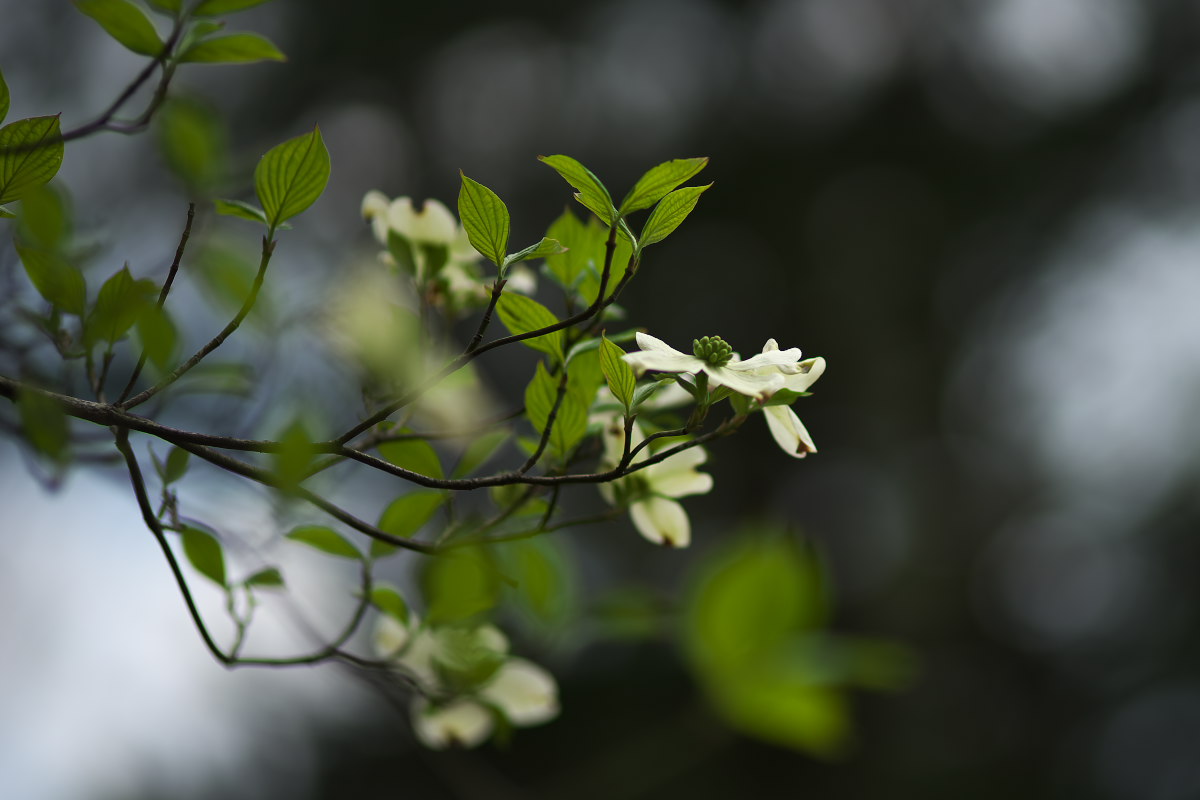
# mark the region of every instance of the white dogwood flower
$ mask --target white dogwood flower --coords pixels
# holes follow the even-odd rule
[[[783,405],[763,407],[763,412],[772,436],[784,452],[796,458],[803,458],[809,453],[818,452],[809,433],[791,407]],[[792,374],[785,375],[782,389],[798,392],[805,392],[825,371],[826,363],[824,358],[816,357],[798,363],[799,371]],[[762,350],[763,354],[778,352],[778,343],[773,339],[769,339]]]
[[[616,504],[619,493],[627,499],[631,518],[636,528],[643,537],[656,544],[679,548],[689,546],[691,536],[690,521],[678,498],[707,493],[714,487],[711,475],[696,470],[708,456],[702,448],[695,447],[683,451],[608,484],[599,484],[599,489],[608,502]],[[624,451],[624,417],[614,414],[604,426],[605,463],[610,469],[619,464]],[[631,432],[630,448],[643,441],[644,435],[635,420]],[[632,460],[633,464],[645,461],[652,454],[644,447]]]
[[[730,346],[718,337],[705,337],[694,341],[692,356],[677,350],[655,337],[640,332],[635,335],[637,343],[641,350],[626,354],[624,358],[639,376],[648,371],[705,375],[709,383],[715,386],[724,386],[737,393],[763,401],[784,386],[785,376],[796,371],[801,352],[798,347],[761,353],[745,360],[737,359]]]

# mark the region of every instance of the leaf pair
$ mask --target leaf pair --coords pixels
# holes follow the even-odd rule
[[[507,254],[511,225],[510,214],[505,204],[492,190],[468,177],[460,171],[462,183],[458,200],[459,215],[471,245],[480,253],[498,266],[502,279],[509,266],[520,261],[537,259],[565,252],[564,248],[555,240],[546,238],[513,254]]]
[[[261,209],[240,201],[216,200],[216,209],[219,213],[263,223],[272,233],[288,220],[309,208],[323,193],[330,177],[330,159],[328,150],[321,136],[319,126],[310,133],[301,135],[274,147],[263,156],[255,171],[255,186]]]

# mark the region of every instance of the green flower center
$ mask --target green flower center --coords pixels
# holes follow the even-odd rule
[[[710,365],[716,367],[723,366],[731,360],[733,353],[732,347],[721,338],[717,336],[706,336],[693,341],[693,352],[696,357],[705,361]]]

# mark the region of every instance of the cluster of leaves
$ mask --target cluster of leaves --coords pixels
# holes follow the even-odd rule
[[[330,176],[330,155],[317,127],[264,153],[252,176],[256,203],[213,196],[226,185],[223,133],[203,102],[167,96],[173,72],[180,64],[283,60],[278,48],[255,33],[226,33],[217,17],[258,5],[266,0],[146,0],[149,11],[130,0],[76,0],[76,6],[124,47],[151,60],[110,108],[93,121],[64,133],[56,116],[31,117],[0,127],[0,216],[14,218],[14,246],[39,302],[18,312],[39,339],[11,350],[17,376],[0,375],[0,394],[16,403],[22,437],[60,472],[81,456],[84,423],[108,428],[147,525],[166,557],[193,621],[212,655],[224,665],[284,666],[342,660],[403,675],[419,699],[413,710],[418,730],[430,744],[473,743],[476,732],[545,720],[553,705],[553,681],[536,666],[472,644],[466,659],[461,644],[491,639],[494,619],[512,620],[551,640],[588,628],[569,551],[552,533],[632,513],[644,536],[665,544],[687,544],[657,529],[649,502],[708,490],[712,480],[694,471],[704,444],[735,432],[748,415],[805,395],[773,384],[776,397],[742,397],[704,375],[643,374],[624,346],[638,334],[632,327],[608,333],[624,316],[616,301],[641,268],[646,249],[672,235],[711,185],[683,186],[707,166],[705,157],[671,160],[646,171],[619,203],[594,173],[566,154],[540,157],[571,186],[587,216],[567,210],[530,246],[512,249],[510,211],[494,190],[462,174],[457,217],[432,200],[418,212],[408,198],[364,202],[389,265],[386,280],[404,299],[398,304],[372,297],[369,320],[401,321],[382,361],[351,348],[367,407],[356,415],[340,407],[329,414],[344,432],[319,440],[301,413],[274,438],[255,440],[169,427],[133,409],[178,395],[178,383],[237,332],[257,303],[282,231],[321,197]],[[812,752],[830,752],[844,739],[840,688],[848,683],[879,683],[864,664],[895,664],[894,653],[824,637],[818,574],[810,557],[778,541],[715,562],[689,603],[680,642],[716,707],[740,729]],[[194,204],[165,277],[137,277],[127,262],[90,290],[83,264],[96,256],[76,234],[66,191],[52,184],[70,140],[104,131],[137,133],[157,114],[163,155],[194,197],[212,199],[214,211],[263,226],[257,271],[234,284],[235,313],[217,333],[182,357],[184,339],[167,303],[177,274],[187,263]],[[269,488],[281,509],[281,539],[358,566],[353,609],[343,629],[307,654],[248,657],[242,653],[263,593],[289,589],[282,565],[233,557],[227,525],[196,520],[179,492],[198,462]],[[518,412],[487,421],[457,419],[450,433],[428,426],[431,408],[480,392],[472,362],[495,349],[521,343],[535,357]],[[332,501],[326,473],[343,465],[390,475],[401,487],[371,522]],[[218,643],[197,603],[184,563],[221,591],[236,636],[226,646]],[[662,634],[661,614],[625,597],[614,599],[608,627]],[[405,650],[362,655],[354,646],[356,634],[372,613],[378,625],[404,629]],[[603,512],[570,517],[564,491],[577,484],[611,485]],[[375,577],[401,551],[425,555],[415,586],[387,584]],[[149,450],[158,489],[156,499],[130,440],[136,433],[168,443],[165,455]],[[475,333],[456,355],[440,356],[463,311],[479,312]],[[138,88],[158,73],[158,86],[148,106],[132,120],[117,116]],[[59,355],[66,379],[51,379],[38,346]],[[683,412],[660,400],[673,384],[688,389]],[[520,289],[532,263],[552,290]],[[713,425],[707,412],[728,397],[730,415]],[[9,92],[0,73],[0,123],[9,111]],[[392,350],[417,350],[402,371]],[[81,373],[92,397],[71,390]],[[488,339],[494,318],[508,333]],[[536,688],[541,706],[519,694]]]

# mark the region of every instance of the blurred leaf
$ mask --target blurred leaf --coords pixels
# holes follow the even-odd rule
[[[175,325],[165,310],[154,303],[150,303],[137,321],[137,334],[142,347],[151,363],[161,370],[167,369],[175,352],[178,338]]]
[[[330,158],[318,127],[311,132],[291,139],[273,148],[264,155],[255,171],[255,184],[258,197],[270,224],[274,226],[301,213],[315,202],[323,192],[330,176]]]
[[[504,264],[510,232],[510,214],[502,200],[489,188],[468,177],[460,170],[461,185],[458,200],[459,215],[471,245],[481,254],[498,266]]]
[[[611,392],[622,404],[629,414],[636,388],[636,379],[631,367],[623,360],[624,350],[617,345],[604,338],[602,333],[602,339],[600,347],[600,362],[603,373]]]
[[[286,56],[269,40],[259,35],[251,33],[235,33],[202,39],[193,44],[179,56],[180,63],[249,63],[267,60],[286,61]]]
[[[72,227],[68,201],[65,190],[52,184],[46,184],[30,190],[24,194],[20,202],[20,209],[18,231],[21,242],[48,252],[61,253]]]
[[[22,428],[31,446],[38,452],[56,462],[62,463],[65,459],[69,444],[69,421],[62,407],[50,397],[33,390],[21,390],[17,396],[17,406]]]
[[[464,452],[452,473],[452,477],[459,478],[469,475],[489,460],[509,438],[511,434],[510,430],[504,429],[481,434],[473,439]]]
[[[598,272],[600,265],[593,263],[598,252],[603,253],[605,237],[604,229],[591,217],[586,223],[569,210],[564,210],[563,214],[550,226],[546,235],[549,239],[558,241],[567,250],[559,254],[551,254],[546,257],[547,270],[564,287],[572,289],[591,264]]]
[[[259,588],[281,588],[286,584],[278,568],[272,567],[268,567],[257,572],[245,579],[244,585]]]
[[[501,295],[497,308],[501,321],[514,336],[554,325],[559,321],[555,315],[537,301],[523,295],[514,293],[506,293]],[[558,360],[562,361],[564,335],[562,329],[540,336],[523,340],[523,344],[536,350],[549,354]]]
[[[630,191],[621,204],[620,211],[622,216],[630,212],[650,207],[656,203],[672,190],[695,175],[707,165],[708,158],[674,159],[658,165],[645,173]]]
[[[564,253],[566,249],[557,241],[549,238],[543,238],[537,243],[505,257],[503,264],[505,268],[521,261],[541,259],[553,255]]]
[[[86,286],[84,277],[80,271],[57,254],[17,244],[16,248],[19,256],[31,281],[42,297],[55,306],[75,315],[82,316],[86,306]]]
[[[587,612],[587,617],[597,624],[605,637],[612,639],[635,640],[649,639],[659,636],[662,632],[667,615],[661,601],[645,587],[632,585],[611,590],[599,597]]]
[[[89,348],[101,341],[115,343],[128,332],[151,305],[158,290],[154,282],[147,280],[135,280],[126,265],[107,280],[100,289],[96,302],[85,323],[84,342]]]
[[[10,107],[10,93],[3,76],[3,72],[0,70],[0,123],[3,122]]]
[[[192,192],[203,195],[210,193],[225,177],[227,170],[227,146],[225,129],[215,109],[207,103],[191,97],[171,96],[164,102],[156,116],[156,126],[159,144],[167,164]]]
[[[190,454],[186,451],[177,447],[173,447],[168,454],[163,471],[162,476],[164,483],[168,484],[173,483],[181,479],[188,471]]]
[[[224,588],[226,584],[226,573],[224,557],[220,542],[212,535],[195,527],[185,527],[182,532],[182,542],[185,555],[194,568],[203,575]]]
[[[147,0],[147,2],[153,9],[158,10],[172,16],[177,16],[182,7],[183,0]]]
[[[21,198],[29,191],[50,181],[60,170],[64,153],[64,144],[61,139],[59,115],[18,120],[0,128],[0,204]]]
[[[579,292],[584,302],[591,304],[596,300],[599,292],[600,277],[605,259],[606,248],[602,238],[599,248],[579,284]],[[610,274],[605,293],[607,297],[611,294],[624,276],[633,253],[632,246],[624,238],[619,238],[616,243],[610,269]]]
[[[305,544],[328,554],[340,557],[361,560],[363,556],[350,542],[341,535],[329,528],[321,526],[302,526],[294,529],[286,535],[287,539]]]
[[[519,605],[543,626],[556,626],[564,624],[570,618],[576,598],[575,583],[572,579],[562,549],[553,538],[542,537],[535,539],[507,543],[497,547],[496,552],[502,563],[506,574],[511,576],[516,584],[516,595]]]
[[[312,441],[312,434],[302,420],[296,419],[287,426],[278,438],[279,450],[272,454],[275,475],[280,491],[289,492],[294,491],[306,477],[316,454]]]
[[[194,279],[204,295],[223,310],[233,312],[240,308],[251,290],[257,267],[243,252],[218,241],[207,244],[195,255],[192,268],[186,273]],[[260,294],[257,304],[247,320],[257,324],[272,317],[272,301],[269,293],[265,291]]]
[[[15,218],[17,215],[11,211],[6,207],[0,205],[0,219],[9,218]]]
[[[76,7],[83,13],[98,22],[110,36],[128,49],[138,54],[155,57],[163,51],[164,44],[158,35],[151,21],[142,9],[127,0],[74,0]]]
[[[413,490],[395,499],[382,513],[377,527],[386,532],[401,538],[409,538],[428,522],[445,501],[446,497],[444,492],[432,490]],[[385,554],[389,554],[396,549],[384,541],[373,540],[372,545],[373,552],[377,546],[387,549]]]
[[[618,215],[608,191],[595,175],[575,159],[564,155],[554,155],[552,156],[539,156],[539,160],[555,169],[567,182],[577,190],[576,199],[583,205],[591,210],[607,225],[612,225]]]
[[[566,391],[560,404],[549,439],[549,444],[560,457],[565,459],[587,432],[587,404],[580,400],[575,392]],[[526,389],[525,398],[527,414],[531,423],[539,433],[545,432],[558,392],[558,380],[550,375],[543,363],[539,361],[535,375]]]
[[[381,443],[378,447],[379,454],[391,464],[433,478],[444,478],[444,472],[437,454],[433,447],[426,441],[419,439],[406,439]],[[410,433],[410,429],[402,429],[399,433]]]
[[[479,629],[450,627],[439,630],[438,644],[432,664],[441,683],[452,693],[467,693],[473,691],[492,678],[506,659],[506,652],[495,650],[494,643],[482,636]]]
[[[236,12],[262,4],[270,0],[204,0],[192,11],[195,16],[212,16]]]
[[[655,207],[642,230],[640,240],[641,248],[656,243],[664,239],[674,231],[694,209],[701,194],[713,185],[711,183],[700,187],[688,187],[674,191],[664,197]]]
[[[499,576],[487,553],[479,548],[463,548],[426,560],[422,580],[423,594],[428,604],[428,622],[433,625],[461,622],[478,616],[492,609],[499,600],[500,586]]]
[[[634,395],[631,410],[636,411],[657,392],[675,382],[673,378],[664,378],[654,382],[645,384],[637,388]]]
[[[408,625],[410,618],[409,608],[402,596],[393,586],[377,582],[372,588],[370,596],[371,603],[382,612],[392,617],[404,625]]]
[[[814,686],[795,676],[767,671],[751,671],[707,683],[705,687],[716,709],[731,727],[743,733],[773,744],[824,757],[834,757],[848,744],[851,732],[850,718],[846,700],[842,693],[828,687]]]
[[[387,248],[401,271],[407,275],[416,275],[416,261],[413,243],[409,239],[390,227],[387,236]]]

